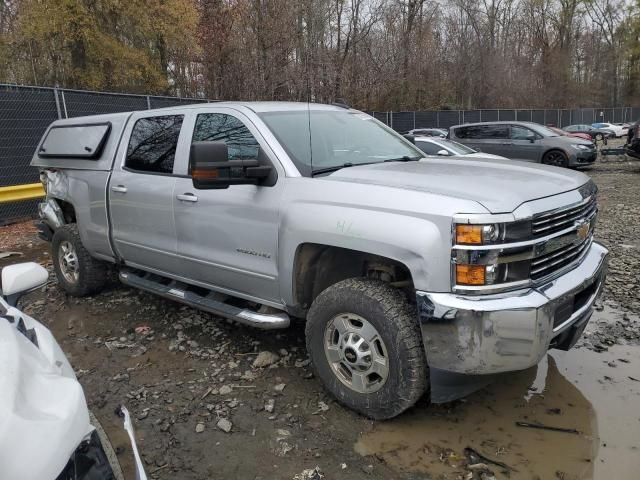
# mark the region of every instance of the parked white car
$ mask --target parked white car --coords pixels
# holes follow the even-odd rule
[[[93,425],[98,423],[88,410],[83,390],[70,364],[49,329],[16,307],[18,300],[26,293],[42,286],[48,279],[48,272],[41,265],[31,262],[4,267],[1,272],[2,290],[0,296],[0,415],[0,479],[5,480],[122,480],[123,476],[113,449],[102,429]],[[133,438],[133,433],[126,409],[122,407],[125,426],[132,440],[138,480],[147,480]]]
[[[629,131],[630,125],[629,123],[615,123],[614,125],[619,127],[622,129],[623,135],[623,136],[627,136]]]
[[[451,140],[434,137],[415,137],[415,145],[426,154],[432,156],[464,156],[467,158],[479,158],[490,159],[509,160],[503,156],[480,152],[467,146]]]
[[[619,138],[625,135],[628,131],[628,127],[626,132],[624,128],[621,124],[603,123],[593,123],[591,126],[595,128],[606,129],[613,131],[616,137]]]

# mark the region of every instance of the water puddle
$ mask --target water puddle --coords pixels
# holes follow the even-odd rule
[[[537,367],[502,378],[494,384],[462,401],[446,405],[419,405],[410,412],[392,421],[376,424],[373,430],[362,435],[354,447],[362,455],[373,455],[399,471],[426,473],[424,478],[443,479],[466,478],[464,448],[469,447],[489,458],[505,464],[509,469],[489,464],[497,479],[509,478],[581,480],[586,479],[636,479],[640,470],[640,355],[640,347],[615,345],[600,353],[584,348],[575,349],[568,352],[552,351]],[[526,422],[577,430],[578,434],[519,427],[515,422]],[[594,320],[612,316],[610,311],[594,314]]]

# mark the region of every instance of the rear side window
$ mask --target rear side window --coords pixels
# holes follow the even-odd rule
[[[55,126],[50,129],[42,143],[38,151],[38,155],[44,158],[51,157],[85,158],[90,159],[99,157],[110,132],[111,123],[101,123],[99,124],[71,125]]]
[[[128,146],[125,167],[137,171],[167,174],[172,174],[177,144],[183,119],[183,115],[172,115],[170,116],[162,116],[139,119],[134,126]]]
[[[231,115],[215,113],[209,113],[205,114],[199,114],[197,117],[192,142],[209,141],[223,142],[227,145],[228,151],[229,160],[254,160],[258,158],[259,150],[259,145],[257,141],[246,126],[237,118]]]
[[[464,139],[505,139],[509,137],[509,129],[507,125],[474,125],[473,126],[461,127],[454,130],[457,138]]]

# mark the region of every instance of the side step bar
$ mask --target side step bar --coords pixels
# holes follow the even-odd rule
[[[281,312],[273,314],[265,314],[227,304],[219,300],[221,295],[212,291],[203,296],[191,290],[186,284],[144,272],[135,272],[128,270],[122,270],[119,275],[121,282],[129,286],[150,292],[188,305],[194,308],[237,321],[239,323],[262,329],[280,329],[289,327],[291,321],[287,313]]]

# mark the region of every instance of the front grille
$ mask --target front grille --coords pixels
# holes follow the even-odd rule
[[[596,195],[593,195],[577,206],[575,206],[540,214],[534,217],[532,221],[532,233],[535,238],[552,234],[563,230],[569,228],[574,225],[576,221],[582,220],[586,220],[590,221],[597,211]]]
[[[544,245],[549,246],[551,242],[569,238],[569,242],[560,242],[558,247],[533,258],[531,262],[530,278],[535,281],[548,277],[570,265],[579,262],[586,253],[593,240],[593,227],[597,213],[597,206],[596,195],[592,194],[579,204],[539,214],[532,219],[532,232],[535,238],[545,237],[560,232],[569,232],[560,234],[547,241]],[[579,231],[587,226],[589,231]],[[572,239],[571,235],[576,235]]]
[[[531,261],[531,279],[536,280],[546,277],[578,260],[585,254],[592,242],[592,236],[591,236],[580,244],[571,244],[553,251],[547,254],[537,257]]]
[[[579,188],[581,201],[563,207],[536,213],[531,217],[497,224],[498,239],[480,246],[454,243],[452,250],[452,280],[454,291],[468,294],[477,293],[495,293],[519,288],[540,286],[568,272],[580,264],[589,253],[594,237],[594,228],[598,211],[596,197],[597,189],[591,181]],[[479,285],[461,283],[457,281],[458,265],[472,265],[485,266],[485,274],[490,275],[486,283]],[[483,224],[492,220],[474,219],[469,224]],[[455,225],[463,223],[456,218]]]

